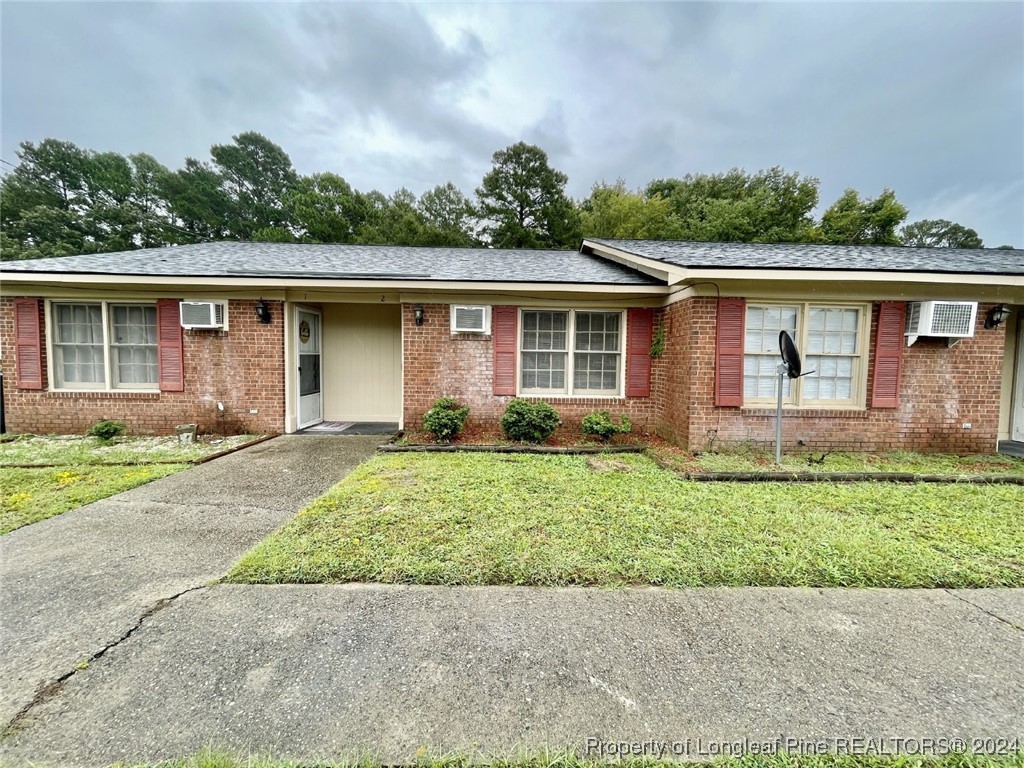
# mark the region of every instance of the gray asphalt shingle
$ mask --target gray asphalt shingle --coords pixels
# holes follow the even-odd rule
[[[732,243],[717,243],[682,241],[632,240],[588,238],[588,242],[606,245],[631,254],[688,268],[837,270],[950,273],[961,274],[1024,274],[1024,250],[921,248],[895,246]]]
[[[66,274],[77,273],[149,276],[252,277],[290,277],[450,281],[615,284],[658,285],[657,279],[598,257],[573,251],[509,250],[473,248],[415,247],[365,245],[224,242],[34,260],[4,262],[0,267],[4,271]]]

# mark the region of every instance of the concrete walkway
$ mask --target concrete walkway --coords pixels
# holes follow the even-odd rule
[[[57,695],[33,708],[31,719],[2,746],[12,765],[99,766],[118,760],[151,762],[193,753],[211,745],[310,762],[371,754],[391,763],[408,763],[419,749],[496,752],[561,746],[608,758],[619,741],[669,750],[665,757],[695,758],[745,739],[840,746],[836,739],[868,738],[892,750],[900,739],[1024,737],[1024,591],[730,589],[609,591],[577,589],[220,585],[188,593],[146,619],[132,636],[68,680]]]
[[[75,665],[125,637],[138,625],[143,616],[171,598],[223,576],[238,557],[371,454],[381,437],[280,437],[0,537],[0,728],[11,721],[46,685],[74,671]]]

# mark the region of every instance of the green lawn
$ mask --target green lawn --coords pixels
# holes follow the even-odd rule
[[[144,466],[68,466],[56,468],[38,468],[28,469],[0,468],[0,535],[29,524],[37,522],[181,470],[189,466],[185,464],[160,464]]]
[[[781,753],[720,758],[706,762],[676,762],[646,758],[607,758],[603,760],[582,758],[567,752],[554,752],[545,754],[510,757],[465,756],[423,757],[409,764],[415,768],[468,768],[475,765],[486,765],[490,768],[601,768],[610,764],[632,768],[656,766],[705,766],[709,768],[1024,768],[1024,752],[995,756],[951,753],[938,756],[866,756],[829,754],[817,755],[801,755]],[[150,768],[300,768],[311,765],[321,768],[382,768],[382,763],[369,758],[351,762],[318,762],[310,764],[259,757],[237,758],[226,752],[208,751],[185,759],[163,762]],[[119,764],[114,768],[128,768],[129,764]]]
[[[119,463],[145,464],[160,461],[187,462],[252,441],[256,436],[246,435],[223,438],[203,438],[191,445],[181,445],[175,437],[120,437],[109,443],[105,443],[95,438],[83,436],[60,436],[10,435],[0,442],[0,465],[25,464],[89,465]]]
[[[372,459],[246,555],[229,575],[229,581],[259,583],[365,581],[426,584],[601,585],[663,585],[677,587],[715,585],[926,587],[1024,586],[1024,487],[869,483],[838,484],[704,483],[683,480],[640,454],[597,457],[480,454],[392,454]]]

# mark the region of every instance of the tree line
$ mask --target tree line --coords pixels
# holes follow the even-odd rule
[[[817,220],[812,214],[819,201],[819,180],[777,167],[752,173],[741,170],[654,180],[640,189],[628,189],[623,181],[595,184],[588,198],[573,201],[564,190],[569,177],[551,166],[542,148],[520,142],[494,153],[491,167],[470,199],[449,180],[418,196],[403,187],[391,194],[355,190],[342,176],[329,172],[299,175],[282,147],[253,131],[211,147],[209,160],[186,158],[183,167],[172,171],[150,155],[89,151],[64,140],[22,141],[16,165],[6,161],[0,189],[0,258],[6,260],[116,251],[221,240],[522,248],[577,248],[582,237],[698,240],[703,241],[826,243],[983,247],[975,230],[945,220],[924,220],[903,226],[909,212],[888,188],[872,199],[848,188]]]

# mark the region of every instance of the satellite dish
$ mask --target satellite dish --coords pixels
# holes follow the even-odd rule
[[[782,330],[779,334],[779,343],[782,360],[787,369],[787,374],[790,379],[798,379],[801,375],[801,360],[799,351],[795,343],[788,331]]]

